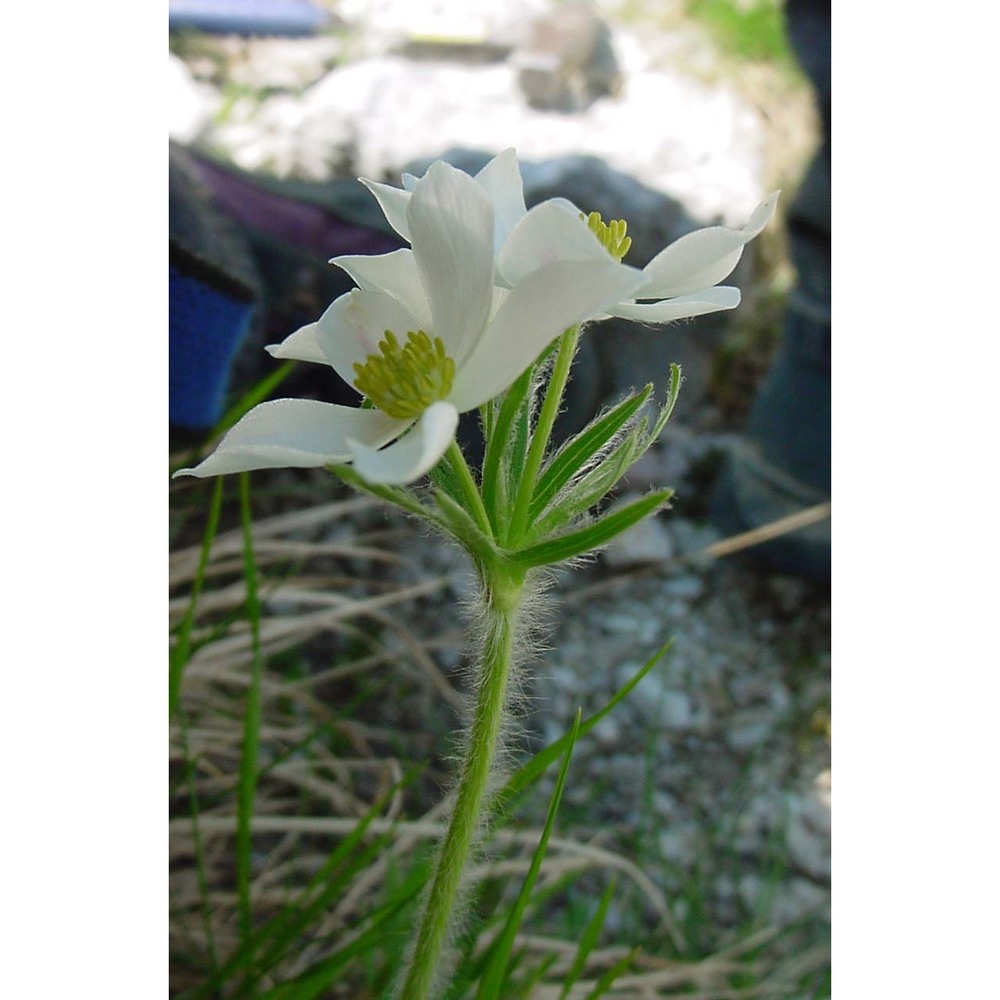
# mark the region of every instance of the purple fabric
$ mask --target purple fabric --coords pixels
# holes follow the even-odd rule
[[[220,167],[199,159],[196,164],[202,179],[211,190],[218,208],[246,229],[263,233],[281,242],[295,245],[322,255],[324,259],[344,254],[383,254],[399,248],[402,244],[400,240],[344,220],[321,206],[274,194]]]

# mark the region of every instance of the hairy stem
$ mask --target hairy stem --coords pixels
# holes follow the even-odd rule
[[[464,870],[481,823],[485,799],[504,716],[514,645],[517,614],[523,586],[523,574],[514,578],[488,572],[485,579],[486,627],[475,708],[460,773],[455,803],[446,834],[440,848],[410,962],[399,994],[400,1000],[428,1000],[434,987],[451,921],[455,911]]]

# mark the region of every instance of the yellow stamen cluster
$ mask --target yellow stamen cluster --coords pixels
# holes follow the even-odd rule
[[[391,416],[402,419],[418,417],[432,403],[442,399],[450,392],[455,376],[455,362],[447,355],[443,342],[437,337],[431,339],[425,331],[408,332],[405,345],[401,346],[393,332],[387,329],[379,347],[380,353],[372,353],[363,364],[357,362],[353,366],[357,376],[353,385],[378,408]]]
[[[590,229],[602,245],[616,261],[620,262],[630,248],[632,240],[626,235],[627,223],[622,220],[613,220],[609,223],[603,223],[600,213],[595,211],[585,217],[582,212],[580,217],[586,221]]]

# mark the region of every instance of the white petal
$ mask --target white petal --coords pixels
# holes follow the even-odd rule
[[[419,328],[429,330],[431,326],[430,307],[422,285],[413,252],[404,248],[387,254],[374,256],[348,255],[333,258],[331,262],[345,270],[363,290],[382,292],[395,298],[417,318]]]
[[[710,227],[687,234],[657,254],[645,269],[651,281],[645,293],[649,298],[672,297],[687,294],[711,287],[729,276],[739,261],[746,243],[758,235],[773,215],[778,196],[776,191],[758,206],[747,225],[741,231],[722,227]]]
[[[560,260],[607,261],[612,259],[572,204],[563,200],[550,199],[532,208],[512,230],[500,253],[498,268],[504,282],[514,285],[527,275],[545,265]]]
[[[402,175],[402,183],[405,191],[412,192],[419,178],[412,174],[405,172]]]
[[[741,298],[739,289],[728,286],[720,286],[703,290],[693,294],[651,303],[624,303],[614,306],[608,310],[610,315],[641,322],[652,323],[663,323],[735,308],[739,305]]]
[[[426,409],[408,435],[381,451],[360,442],[349,442],[357,471],[368,481],[376,484],[399,485],[410,483],[421,477],[436,465],[454,438],[458,422],[458,412],[450,403],[436,402]]]
[[[492,301],[494,261],[493,250],[494,218],[493,208],[486,193],[472,177],[441,161],[436,161],[414,188],[408,209],[408,217],[414,256],[430,306],[433,333],[442,339],[449,355],[459,364],[478,341],[487,323]]]
[[[767,225],[773,215],[780,195],[780,191],[774,191],[768,195],[754,211],[749,221],[742,230],[747,242],[757,236]]]
[[[476,176],[476,180],[488,195],[493,206],[495,214],[494,253],[498,253],[513,228],[527,211],[523,191],[523,184],[515,149],[509,148],[501,153],[484,166]]]
[[[348,384],[353,384],[357,376],[353,366],[357,363],[364,363],[369,356],[377,352],[386,330],[391,330],[403,344],[408,332],[419,328],[416,318],[393,297],[380,293],[356,289],[335,300],[317,322],[316,339],[325,359]]]
[[[549,343],[571,325],[592,318],[642,287],[645,279],[641,272],[614,262],[606,252],[601,262],[562,261],[550,264],[529,275],[510,291],[476,350],[458,370],[448,399],[463,413],[502,392],[531,364]]]
[[[326,364],[328,362],[316,339],[317,323],[310,323],[302,327],[288,336],[279,344],[266,346],[265,349],[273,358],[287,360],[297,360]]]
[[[406,210],[411,195],[408,191],[360,177],[361,183],[365,185],[372,193],[376,197],[386,219],[395,231],[404,239],[409,241],[410,235],[406,215]]]
[[[378,410],[349,407],[312,400],[282,399],[263,403],[250,410],[223,438],[214,452],[195,468],[179,470],[175,475],[211,476],[264,468],[294,467],[309,468],[346,460],[351,454],[348,439],[364,441],[369,447],[379,447],[402,433],[411,421],[393,418]]]

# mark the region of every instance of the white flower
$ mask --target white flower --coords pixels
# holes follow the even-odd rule
[[[717,226],[690,232],[662,250],[642,269],[648,280],[641,290],[641,300],[623,299],[606,310],[607,315],[649,323],[662,323],[738,307],[741,291],[729,286],[714,287],[734,270],[746,244],[761,232],[773,215],[779,193],[774,191],[755,210],[746,226],[738,230]],[[533,270],[557,260],[596,261],[610,252],[618,257],[626,227],[619,223],[604,224],[596,213],[590,216],[590,226],[582,225],[578,209],[563,199],[553,199],[533,208],[512,229],[501,250],[497,265],[505,282],[516,283]]]
[[[606,315],[650,323],[662,323],[738,307],[741,292],[732,286],[715,287],[736,268],[745,245],[762,231],[772,217],[779,193],[774,191],[755,210],[746,226],[738,230],[716,225],[689,233],[659,252],[643,270],[649,280],[642,290],[641,300],[623,299],[606,310]],[[474,178],[494,205],[496,223],[494,236],[496,283],[509,288],[534,270],[558,260],[597,261],[620,247],[609,246],[600,239],[610,228],[592,215],[590,225],[582,220],[583,212],[565,198],[550,199],[527,211],[515,150],[509,148],[490,161]],[[363,180],[376,197],[388,221],[404,239],[411,239],[405,211],[418,180],[410,174],[403,174],[403,189]]]
[[[285,399],[259,404],[228,432],[214,452],[197,467],[177,472],[201,477],[267,467],[314,467],[349,461],[371,483],[400,484],[414,481],[435,466],[453,440],[460,413],[473,409],[506,389],[565,328],[590,318],[639,290],[646,280],[640,271],[622,266],[606,254],[585,260],[564,259],[541,263],[503,289],[494,284],[497,235],[509,222],[496,207],[506,203],[514,185],[509,175],[495,189],[439,161],[408,192],[401,214],[412,248],[374,257],[337,258],[360,286],[336,300],[316,323],[306,325],[270,351],[274,356],[328,364],[369,398],[374,408],[357,408],[309,400]]]
[[[509,148],[487,163],[475,176],[476,182],[488,196],[494,211],[494,250],[497,254],[513,228],[527,213],[523,192],[523,184],[515,149]],[[371,191],[378,201],[388,222],[405,241],[412,241],[407,213],[407,205],[420,179],[405,172],[402,176],[403,189],[362,178],[361,182]]]

